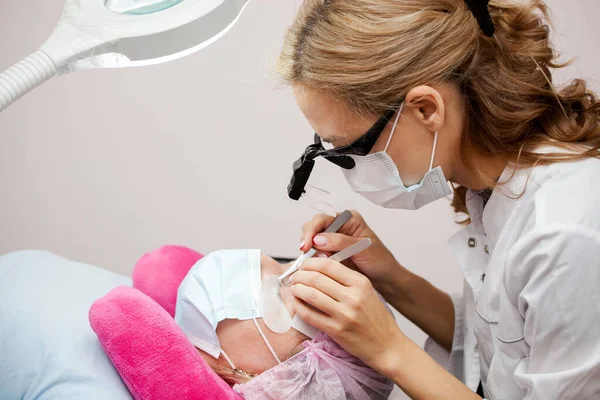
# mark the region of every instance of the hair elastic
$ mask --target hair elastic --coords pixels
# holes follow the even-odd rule
[[[465,0],[465,2],[472,13],[476,19],[482,31],[486,36],[491,37],[493,36],[495,29],[490,13],[488,8],[489,0]]]

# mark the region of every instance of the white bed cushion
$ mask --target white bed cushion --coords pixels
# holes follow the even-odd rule
[[[131,399],[129,392],[101,347],[88,322],[88,311],[93,302],[118,285],[131,285],[130,278],[88,265],[71,261],[45,251],[31,250],[11,253],[0,256],[0,400],[59,399],[112,400]]]

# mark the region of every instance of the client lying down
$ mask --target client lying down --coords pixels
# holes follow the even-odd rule
[[[387,399],[394,384],[345,351],[328,336],[307,325],[297,317],[291,318],[291,308],[292,296],[288,286],[282,286],[279,297],[274,290],[264,289],[263,280],[271,281],[285,271],[286,267],[267,256],[261,256],[260,250],[223,250],[209,254],[197,262],[186,275],[179,288],[174,319],[214,371],[226,381],[245,399]],[[278,334],[269,329],[264,319],[266,315],[270,326],[278,325]],[[285,332],[285,324],[291,328]]]

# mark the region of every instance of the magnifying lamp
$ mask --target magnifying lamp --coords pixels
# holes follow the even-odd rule
[[[0,74],[0,112],[21,97],[55,75],[98,68],[117,68],[150,65],[174,60],[196,52],[214,42],[226,33],[237,21],[250,0],[67,0],[61,18],[52,34],[40,49]]]

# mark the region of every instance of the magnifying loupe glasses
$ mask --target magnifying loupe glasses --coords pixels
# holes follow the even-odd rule
[[[398,102],[399,106],[392,107],[383,114],[365,133],[352,143],[341,147],[326,149],[321,139],[317,133],[314,134],[314,143],[307,147],[301,157],[294,162],[293,167],[293,174],[287,187],[288,195],[292,200],[299,200],[305,192],[305,188],[307,184],[315,164],[316,157],[322,157],[344,169],[351,169],[355,167],[355,162],[349,155],[365,156],[369,154],[387,125],[402,104],[402,102]]]
[[[213,43],[227,32],[237,21],[250,0],[67,0],[61,17],[53,33],[40,49],[0,74],[0,111],[51,77],[71,72],[102,68],[119,68],[157,64],[177,59],[193,53]]]

